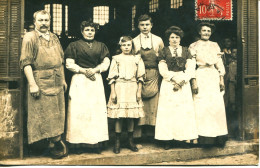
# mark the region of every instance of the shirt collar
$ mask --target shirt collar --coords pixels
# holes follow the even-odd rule
[[[43,36],[43,37],[51,35],[50,34],[48,30],[46,33],[44,33],[40,32],[40,31],[35,28],[35,31],[40,35],[38,36]]]
[[[172,49],[176,49],[178,50],[183,46],[180,45],[176,48],[175,48],[171,46],[168,46]]]
[[[151,38],[151,34],[152,35],[150,31],[147,36],[142,33],[140,34],[141,38]]]

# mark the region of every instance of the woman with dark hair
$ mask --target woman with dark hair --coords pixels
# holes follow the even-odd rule
[[[187,48],[180,45],[180,42],[184,35],[183,30],[176,26],[172,26],[165,31],[166,37],[169,41],[169,46],[164,48],[159,54],[159,71],[163,79],[161,85],[159,98],[157,115],[156,120],[155,135],[155,139],[166,141],[165,145],[165,149],[169,149],[171,144],[170,143],[171,140],[174,140],[176,146],[177,141],[181,141],[197,139],[198,137],[196,126],[195,114],[190,83],[190,79],[194,78],[195,66],[195,59],[191,55]]]
[[[127,147],[133,151],[137,153],[138,149],[133,141],[134,119],[144,117],[143,104],[141,97],[141,93],[143,81],[143,78],[145,74],[145,67],[143,61],[139,55],[135,55],[135,52],[132,38],[129,36],[123,36],[120,38],[119,45],[120,47],[118,55],[113,56],[108,76],[109,84],[111,87],[111,93],[109,101],[107,106],[108,108],[108,117],[115,119],[115,130],[116,136],[114,150],[113,150],[116,154],[120,153],[120,135],[122,131],[122,127],[124,123],[127,124],[128,136],[128,140]]]
[[[201,22],[197,28],[199,34],[201,38],[197,41],[191,44],[189,48],[192,56],[196,58],[196,63],[198,67],[196,71],[196,78],[192,80],[192,88],[195,107],[196,116],[198,132],[199,136],[199,143],[208,146],[212,146],[213,144],[224,147],[225,143],[225,138],[228,133],[226,120],[225,107],[223,98],[224,90],[224,79],[225,69],[222,60],[221,56],[222,54],[220,48],[217,43],[209,40],[210,36],[215,30],[215,25],[208,22]]]
[[[110,63],[108,49],[105,44],[94,40],[94,37],[98,26],[91,21],[83,21],[81,24],[81,29],[82,37],[80,40],[70,43],[65,52],[66,62],[66,68],[74,73],[71,83],[69,94],[69,99],[67,123],[67,129],[66,140],[73,144],[78,144],[82,143],[87,144],[98,144],[98,143],[109,139],[108,133],[107,112],[105,95],[101,72],[107,71]]]

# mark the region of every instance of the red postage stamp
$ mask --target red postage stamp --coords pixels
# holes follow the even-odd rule
[[[233,19],[232,6],[232,0],[195,0],[195,19],[198,20],[231,20]]]

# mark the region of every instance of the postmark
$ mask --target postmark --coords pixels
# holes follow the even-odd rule
[[[232,0],[195,0],[195,20],[232,20],[233,18],[232,4]]]

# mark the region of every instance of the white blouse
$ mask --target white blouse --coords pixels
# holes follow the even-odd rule
[[[196,57],[196,62],[198,66],[211,66],[215,65],[216,68],[219,72],[220,76],[224,76],[225,74],[225,69],[221,56],[223,54],[219,46],[216,42],[199,40],[190,45],[189,49],[192,56],[195,57]]]

